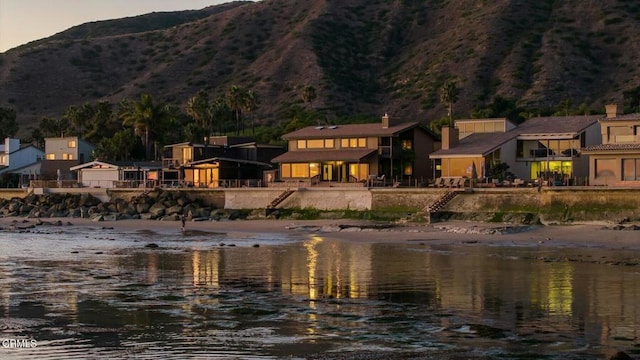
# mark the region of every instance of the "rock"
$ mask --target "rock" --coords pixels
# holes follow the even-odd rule
[[[104,215],[97,215],[90,219],[93,221],[99,222],[100,221],[104,221],[103,216]]]
[[[175,205],[166,209],[166,214],[170,215],[177,214],[181,214],[183,213],[183,209],[182,208],[180,205]]]
[[[633,360],[629,355],[624,352],[620,351],[619,351],[614,354],[608,357],[608,360]]]
[[[164,206],[156,203],[150,207],[148,213],[152,215],[155,218],[159,218],[163,216],[164,216],[166,211]]]
[[[154,248],[159,248],[159,245],[158,245],[154,243],[150,243],[146,245],[145,244],[145,248],[151,248],[156,249]]]

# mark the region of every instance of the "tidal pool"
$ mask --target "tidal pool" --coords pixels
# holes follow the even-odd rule
[[[381,243],[347,242],[311,235],[192,232],[185,235],[148,232],[118,232],[112,229],[80,227],[41,227],[25,233],[0,232],[0,339],[35,340],[37,347],[0,346],[0,359],[140,358],[257,359],[266,358],[309,359],[578,359],[601,358],[615,349],[640,357],[640,265],[640,253],[620,250],[555,248],[526,246],[499,247],[470,243],[430,246],[428,242]]]

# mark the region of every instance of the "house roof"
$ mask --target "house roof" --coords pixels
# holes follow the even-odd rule
[[[162,164],[158,162],[142,161],[137,162],[135,161],[113,161],[115,162],[100,161],[96,160],[71,167],[69,170],[74,171],[81,170],[79,169],[89,168],[97,166],[106,166],[106,167],[119,169],[120,168],[128,168],[135,169],[139,168],[144,169],[162,169]]]
[[[358,161],[372,154],[377,153],[377,149],[344,149],[342,150],[312,150],[290,151],[275,158],[271,161],[275,163],[290,162],[301,162],[324,161]]]
[[[502,145],[517,136],[517,133],[509,132],[497,132],[493,133],[473,133],[460,140],[453,148],[447,149],[441,149],[436,151],[429,156],[431,158],[437,158],[457,156],[463,156],[467,157],[472,156],[484,156],[489,154]]]
[[[389,136],[421,125],[417,122],[413,122],[400,124],[383,128],[381,122],[376,123],[358,124],[352,124],[329,126],[309,126],[283,135],[283,139],[287,140],[291,139],[326,138],[349,137],[374,136]]]
[[[600,120],[602,121],[627,121],[640,120],[640,114],[638,113],[634,113],[630,114],[618,115],[614,117],[605,117]]]
[[[521,124],[509,132],[516,132],[520,138],[521,137],[526,135],[531,136],[537,136],[540,138],[545,138],[546,136],[553,135],[556,137],[562,134],[573,135],[581,132],[599,121],[602,117],[602,115],[582,115],[580,116],[563,116],[537,117],[530,119]]]
[[[634,152],[636,153],[640,151],[640,143],[626,143],[624,144],[599,144],[587,147],[581,149],[582,153],[598,153],[621,152]]]
[[[247,164],[263,166],[268,167],[272,167],[272,165],[267,163],[256,161],[240,159],[223,157],[215,157],[211,158],[200,160],[189,162],[184,164],[186,167],[194,165],[209,163],[223,161],[240,163]]]

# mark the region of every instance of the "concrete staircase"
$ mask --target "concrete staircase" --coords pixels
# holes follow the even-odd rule
[[[447,191],[446,193],[433,203],[427,206],[424,210],[425,211],[431,213],[437,212],[441,209],[447,204],[454,198],[455,198],[458,193],[457,191]]]
[[[267,207],[266,210],[266,214],[268,215],[281,203],[295,192],[296,190],[287,189],[282,193],[277,196]]]

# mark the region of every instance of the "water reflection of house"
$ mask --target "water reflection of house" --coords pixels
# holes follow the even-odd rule
[[[284,152],[283,147],[256,143],[252,138],[238,137],[217,136],[208,138],[201,144],[189,142],[167,145],[164,149],[162,182],[169,185],[180,184],[188,186],[201,187],[233,186],[235,180],[240,180],[239,185],[256,185],[264,180],[264,174],[266,170],[272,169],[271,159]]]

